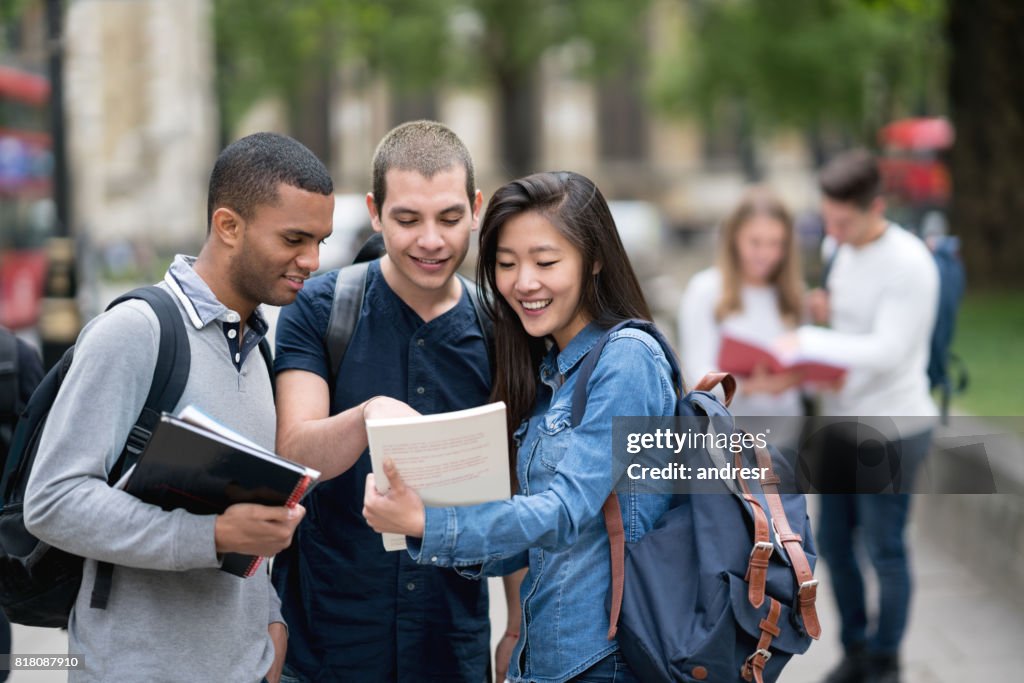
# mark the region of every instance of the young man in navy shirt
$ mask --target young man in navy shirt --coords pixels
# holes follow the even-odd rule
[[[321,470],[326,480],[315,489],[292,547],[277,559],[273,573],[291,635],[284,681],[408,682],[433,681],[480,683],[488,676],[489,624],[487,584],[463,579],[450,570],[417,566],[405,552],[387,552],[362,515],[363,490],[370,467],[362,409],[371,400],[399,399],[424,414],[464,409],[488,402],[491,379],[485,339],[465,286],[455,275],[468,251],[471,232],[476,230],[483,198],[476,188],[471,158],[460,139],[442,124],[416,120],[389,131],[378,147],[373,160],[373,191],[366,197],[373,228],[382,235],[387,253],[369,265],[360,315],[336,377],[324,342],[338,271],[310,279],[294,304],[283,309],[277,327],[278,452]],[[518,624],[517,583],[509,602],[513,605],[510,623]],[[503,670],[512,647],[506,648],[499,670]]]

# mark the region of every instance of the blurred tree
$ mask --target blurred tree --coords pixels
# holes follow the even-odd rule
[[[1024,231],[1019,227],[1024,213],[1024,164],[1021,153],[1024,148],[1024,73],[1020,66],[1024,60],[1024,5],[1018,0],[952,0],[948,26],[951,54],[949,86],[950,106],[956,138],[950,161],[954,189],[950,225],[963,239],[963,254],[972,284],[1024,285],[1024,270],[1020,267],[1024,252]]]
[[[495,88],[500,126],[500,148],[504,169],[512,176],[534,171],[538,124],[538,72],[542,56],[553,47],[572,44],[586,52],[588,75],[608,73],[638,48],[643,38],[639,28],[648,0],[472,0],[379,0],[370,4],[353,0],[293,0],[287,3],[255,3],[250,0],[214,0],[219,93],[225,137],[252,103],[269,94],[279,95],[287,105],[293,133],[323,158],[327,158],[327,112],[331,83],[339,63],[359,59],[371,73],[385,74],[399,93],[415,99],[445,83],[478,83]]]
[[[243,0],[213,0],[217,66],[217,88],[222,118],[222,136],[226,138],[248,109],[261,98],[276,94],[286,106],[291,133],[326,161],[330,160],[329,109],[338,65],[357,56],[371,69],[385,70],[396,76],[398,86],[407,89],[416,84],[433,85],[444,70],[437,67],[444,60],[449,0],[426,2],[418,0],[383,0],[372,4],[350,0],[294,0],[284,3]]]
[[[34,3],[33,0],[0,0],[0,24],[6,29],[10,23],[18,22],[24,13],[26,8],[30,3],[39,4],[37,0]]]
[[[880,125],[897,116],[943,106],[944,45],[942,40],[943,0],[738,0],[723,2],[710,0],[686,0],[692,29],[678,51],[659,66],[654,85],[657,101],[669,111],[698,113],[710,127],[734,121],[747,174],[758,176],[752,141],[756,133],[782,128],[807,130],[818,162],[823,160],[822,134],[828,132],[841,139],[852,138],[870,146]]]
[[[635,57],[644,43],[642,23],[649,0],[523,0],[513,3],[502,0],[468,0],[462,4],[464,11],[480,20],[479,30],[469,33],[463,48],[465,58],[476,59],[477,75],[494,86],[498,97],[498,109],[501,120],[500,147],[504,169],[509,176],[516,177],[536,171],[539,119],[538,94],[539,66],[544,54],[554,47],[570,45],[588,56],[582,69],[587,77],[596,78],[613,73],[635,63]]]

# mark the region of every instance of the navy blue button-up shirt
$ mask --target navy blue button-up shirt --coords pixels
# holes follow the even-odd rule
[[[366,475],[373,470],[365,452],[350,470],[314,489],[291,549],[276,559],[273,580],[283,600],[282,610],[290,631],[287,661],[290,669],[311,680],[358,682],[484,681],[489,656],[489,622],[486,583],[464,579],[451,570],[418,565],[404,552],[385,552],[380,535],[370,529],[361,514]],[[371,263],[361,315],[331,393],[331,414],[339,413],[379,393],[403,400],[423,414],[463,409],[487,403],[491,380],[484,339],[466,291],[458,305],[427,324],[394,293],[382,277],[379,262]],[[332,272],[309,280],[296,301],[282,310],[277,329],[276,371],[301,369],[331,380],[324,340],[337,273]]]

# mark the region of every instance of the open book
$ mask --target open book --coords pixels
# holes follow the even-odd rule
[[[383,463],[386,458],[392,459],[406,484],[417,491],[427,506],[467,505],[509,498],[510,483],[505,410],[505,403],[498,402],[475,408],[438,414],[386,419],[367,419],[366,424],[371,460],[378,490],[385,494],[391,487],[383,471]],[[384,534],[384,546],[388,551],[406,548],[405,537],[394,534]]]
[[[759,365],[770,373],[793,371],[801,373],[805,382],[833,382],[842,378],[846,372],[846,368],[821,361],[805,355],[780,356],[771,347],[753,340],[723,334],[718,361],[719,369],[742,377],[751,375]]]
[[[272,506],[295,506],[321,476],[319,472],[274,454],[210,418],[190,405],[177,416],[163,414],[139,459],[118,485],[137,498],[168,510],[182,508],[196,514],[219,514],[235,503],[254,503]],[[246,577],[253,575],[261,562],[261,557],[226,552],[220,569],[239,576]]]

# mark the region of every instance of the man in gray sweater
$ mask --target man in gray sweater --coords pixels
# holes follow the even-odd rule
[[[27,489],[25,520],[27,528],[45,542],[86,558],[81,589],[69,621],[69,652],[81,656],[85,669],[71,672],[71,681],[200,681],[277,682],[287,640],[278,600],[265,571],[245,580],[219,570],[219,557],[226,551],[271,556],[288,545],[304,509],[238,504],[219,515],[193,515],[182,510],[164,511],[107,485],[108,475],[147,396],[157,355],[160,328],[154,312],[142,301],[129,301],[94,319],[78,338],[74,362],[51,411]],[[160,285],[175,295],[188,333],[192,356],[189,377],[178,407],[191,404],[266,448],[274,448],[276,423],[271,380],[257,347],[268,327],[257,306],[289,304],[318,265],[319,244],[332,231],[333,185],[326,168],[307,148],[285,136],[261,132],[233,143],[219,155],[210,178],[207,239],[198,258],[178,256]],[[107,609],[90,608],[89,601],[98,561],[116,565]]]

